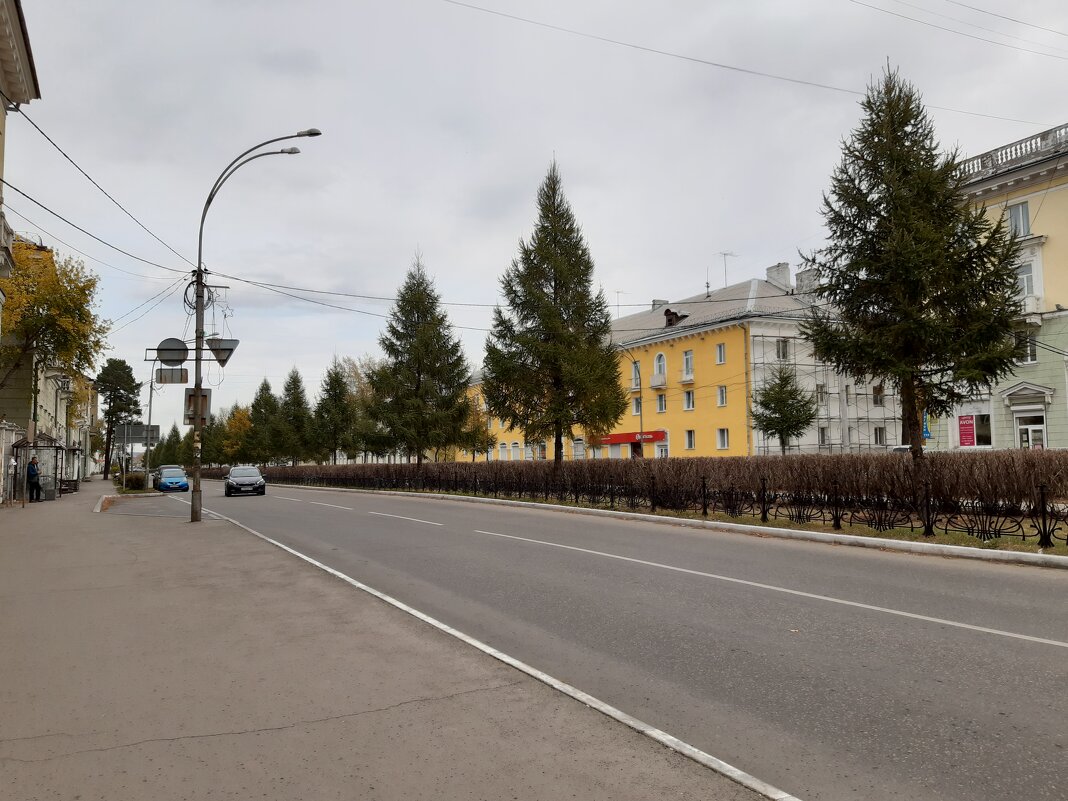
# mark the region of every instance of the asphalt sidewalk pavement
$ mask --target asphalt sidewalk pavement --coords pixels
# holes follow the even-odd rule
[[[225,521],[135,515],[137,498],[121,499],[109,514],[92,512],[109,485],[97,480],[63,499],[0,512],[0,798],[123,801],[127,799],[383,799],[701,799],[705,801],[756,801],[765,798]]]

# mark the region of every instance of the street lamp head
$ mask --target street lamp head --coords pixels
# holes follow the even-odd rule
[[[285,148],[278,151],[283,154],[291,154],[289,155],[298,154],[301,152],[299,148],[295,147]]]
[[[322,132],[316,128],[310,128],[305,130],[299,131],[296,135],[300,137],[313,137],[320,136]]]

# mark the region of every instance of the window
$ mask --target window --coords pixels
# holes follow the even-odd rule
[[[636,388],[641,386],[641,376],[640,363],[637,361],[632,361],[632,387]]]
[[[830,431],[829,427],[818,427],[818,444],[821,446],[830,446]]]
[[[1023,202],[1008,206],[1007,210],[1010,230],[1015,236],[1026,236],[1030,235],[1028,202]]]
[[[657,412],[660,413],[666,412],[667,408],[667,404],[666,395],[659,392],[656,397],[657,399]]]
[[[724,384],[717,387],[717,404],[721,407],[726,406],[727,402],[727,388]]]
[[[686,350],[683,354],[683,377],[693,377],[693,350]]]
[[[654,374],[663,375],[666,373],[666,358],[664,354],[657,354],[654,360]]]
[[[642,411],[642,401],[641,397],[634,397],[632,403],[632,415],[641,415]]]
[[[686,430],[685,434],[686,440],[686,449],[691,450],[695,449],[695,430]]]
[[[1037,343],[1028,331],[1018,331],[1016,334],[1017,343],[1023,348],[1022,356],[1017,361],[1021,364],[1029,364],[1038,362],[1037,351]]]
[[[875,427],[873,432],[874,434],[874,443],[877,445],[886,445],[886,431],[885,427]]]
[[[879,407],[884,406],[884,401],[885,397],[883,384],[872,386],[872,404]]]
[[[845,390],[846,404],[854,404],[854,394],[852,385],[846,385]]]
[[[656,458],[668,458],[669,452],[667,444],[658,443],[656,447]]]
[[[825,384],[816,384],[815,393],[817,404],[826,404],[828,400],[828,394]]]
[[[781,361],[789,359],[789,347],[790,343],[788,339],[781,338],[776,340],[776,358]]]
[[[725,343],[718,343],[716,346],[716,364],[725,364],[726,360],[726,347]]]
[[[717,431],[717,449],[724,450],[729,448],[729,429],[725,428],[719,428]]]
[[[513,441],[511,446],[512,450],[511,456],[513,461],[521,461],[523,457],[523,450],[519,442]]]
[[[976,414],[974,415],[960,415],[957,420],[958,426],[959,443],[962,448],[988,446],[992,445],[990,414]]]
[[[500,456],[500,460],[504,461],[508,459],[508,448],[507,443],[501,442],[499,446]]]
[[[686,390],[684,393],[684,402],[683,406],[684,410],[693,410],[695,407],[695,395],[693,390]]]
[[[1031,263],[1027,263],[1017,267],[1017,279],[1019,290],[1019,295],[1021,298],[1035,295],[1034,288],[1034,280],[1033,267]]]

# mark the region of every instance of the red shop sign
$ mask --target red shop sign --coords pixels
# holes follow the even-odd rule
[[[642,442],[653,442],[664,441],[666,438],[666,432],[662,430],[657,431],[635,432],[622,433],[605,435],[599,438],[596,444],[604,445],[633,443]]]

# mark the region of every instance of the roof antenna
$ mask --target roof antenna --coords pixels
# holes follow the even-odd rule
[[[728,285],[727,280],[727,257],[738,257],[738,254],[731,252],[727,252],[721,251],[716,254],[719,255],[723,258],[724,268],[724,284],[725,288]],[[707,281],[706,284],[707,287]]]

